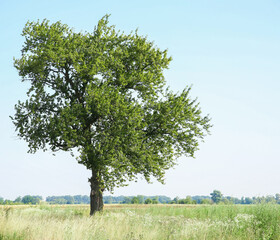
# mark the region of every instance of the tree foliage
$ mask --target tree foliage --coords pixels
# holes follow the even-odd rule
[[[145,37],[139,36],[137,31],[130,34],[125,34],[115,30],[114,26],[108,26],[108,15],[100,20],[92,33],[76,33],[66,25],[59,22],[51,24],[46,20],[35,22],[28,22],[24,28],[22,34],[25,38],[22,54],[14,63],[23,81],[30,83],[26,101],[19,101],[15,108],[16,112],[12,119],[21,138],[28,142],[29,152],[34,153],[39,149],[57,151],[62,150],[71,152],[79,150],[78,162],[84,165],[93,172],[92,185],[98,185],[98,191],[112,190],[117,186],[123,186],[127,180],[134,180],[141,174],[149,183],[152,177],[163,183],[165,171],[176,164],[175,159],[183,155],[193,157],[199,143],[208,132],[211,126],[209,116],[203,116],[196,100],[189,98],[190,88],[186,87],[181,93],[174,93],[165,86],[163,70],[168,68],[171,58],[167,56],[167,51],[159,49]]]
[[[21,200],[22,203],[27,204],[39,204],[42,199],[42,197],[40,196],[33,196],[28,195],[24,196]]]
[[[222,193],[220,191],[216,190],[215,190],[211,193],[210,193],[212,201],[215,203],[218,203],[222,201]]]
[[[147,204],[152,204],[153,201],[151,200],[153,199],[147,198],[144,203]]]

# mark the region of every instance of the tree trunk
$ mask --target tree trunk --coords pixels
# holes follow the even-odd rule
[[[100,182],[97,176],[97,174],[93,169],[92,172],[92,176],[89,180],[91,188],[90,197],[90,213],[91,217],[93,215],[98,211],[102,211],[103,209],[104,204],[103,203],[103,190],[100,185]]]

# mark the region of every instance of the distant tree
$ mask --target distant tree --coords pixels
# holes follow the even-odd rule
[[[241,202],[241,200],[235,197],[229,196],[224,197],[231,203],[229,204],[240,204]]]
[[[5,205],[13,205],[15,203],[11,200],[6,199],[3,203]]]
[[[193,201],[191,196],[187,196],[185,199],[185,204],[193,204]]]
[[[137,195],[138,200],[139,204],[143,204],[144,202],[144,196],[142,195]]]
[[[111,204],[113,203],[113,199],[112,196],[107,196],[105,197],[104,198],[104,203]]]
[[[74,197],[69,195],[65,195],[67,196],[64,196],[65,201],[66,199],[66,204],[74,204],[75,200],[74,202]]]
[[[0,198],[0,204],[3,204],[4,202],[4,200],[1,196]]]
[[[177,204],[179,202],[180,198],[178,196],[174,198],[173,201]]]
[[[90,204],[90,200],[89,196],[85,195],[83,195],[82,198],[82,202],[80,203],[86,204]]]
[[[177,201],[178,204],[192,204],[193,202],[192,197],[191,196],[187,196],[185,199],[181,199],[177,200],[177,198],[175,202]]]
[[[85,195],[77,195],[71,196],[68,195],[64,196],[55,196],[47,197],[46,200],[47,202],[51,202],[57,204],[89,204],[89,196]]]
[[[22,202],[25,204],[32,204],[33,202],[33,197],[30,196],[30,195],[26,195],[28,196],[24,196],[22,199]]]
[[[103,192],[107,190],[112,192],[115,187],[127,185],[126,180],[136,180],[140,174],[150,183],[151,176],[163,183],[166,170],[174,166],[177,158],[183,155],[193,157],[198,148],[199,143],[208,133],[210,126],[210,120],[208,116],[202,116],[198,103],[189,97],[190,88],[186,87],[182,92],[174,93],[165,86],[166,82],[163,73],[168,67],[172,57],[167,57],[167,51],[158,48],[145,37],[139,36],[137,32],[128,35],[115,30],[114,26],[108,26],[108,16],[104,16],[99,22],[93,33],[76,33],[66,25],[59,22],[51,24],[46,20],[35,22],[28,22],[24,28],[22,34],[25,38],[20,58],[15,60],[14,64],[24,82],[30,82],[31,86],[28,91],[26,100],[18,102],[15,107],[16,112],[12,120],[20,137],[28,142],[29,152],[34,153],[40,149],[56,151],[69,151],[73,154],[74,150],[78,150],[79,155],[78,162],[86,166],[91,172],[92,176],[89,180],[91,186],[90,199],[91,215],[103,209]]]
[[[200,203],[201,204],[212,204],[213,203],[211,199],[207,198],[205,198],[201,200]]]
[[[215,190],[211,193],[210,193],[212,201],[215,203],[217,203],[221,202],[222,198],[222,193],[220,191],[216,190]]]
[[[139,204],[139,199],[137,197],[134,197],[131,199],[131,203],[134,204]]]
[[[122,203],[125,204],[131,204],[131,198],[129,197],[125,197]]]
[[[46,202],[50,203],[52,201],[52,197],[48,196],[47,198],[46,196]]]
[[[153,200],[152,202],[152,199],[148,198],[145,200],[145,204],[152,204]]]
[[[82,195],[76,195],[72,198],[74,198],[74,203],[77,204],[81,204],[82,202]]]
[[[73,196],[67,195],[65,196],[54,196],[48,197],[46,198],[46,202],[48,202],[52,204],[73,204],[77,203],[77,199],[75,202],[75,198]],[[79,203],[81,203],[80,201]]]
[[[154,197],[152,200],[152,204],[158,204],[159,202],[158,198],[159,200],[158,196]]]
[[[267,202],[265,201],[265,197],[261,196],[263,197],[255,197],[254,200],[254,204],[259,204]]]
[[[178,204],[186,204],[185,199],[179,199]]]
[[[39,204],[42,199],[42,197],[38,196],[33,196],[27,195],[22,198],[22,203],[27,204]]]
[[[112,204],[113,203],[113,199],[112,196],[109,196],[108,200],[108,204]]]
[[[123,202],[125,198],[125,196],[116,196],[118,197],[113,197],[115,203],[123,203]]]
[[[222,198],[222,200],[218,203],[228,205],[233,203],[227,198]]]
[[[197,204],[200,204],[203,199],[210,199],[210,197],[208,196],[192,196],[192,199],[196,201]]]
[[[158,196],[159,202],[162,203],[168,203],[172,200],[171,199],[170,197],[162,196]]]
[[[56,204],[67,204],[67,200],[63,197],[59,197],[55,198],[55,200],[51,203]]]
[[[226,197],[223,197],[222,202],[223,200],[224,204],[233,204],[233,200],[232,197],[228,196],[224,196]]]
[[[266,195],[265,202],[267,203],[271,203],[275,204],[276,203],[276,199],[273,197],[275,196],[269,195],[267,197]]]
[[[276,194],[275,195],[275,199],[278,204],[280,204],[280,194],[278,193]]]
[[[245,200],[245,204],[253,204],[253,199],[252,199],[248,197],[246,197]]]
[[[14,203],[21,203],[22,202],[22,198],[20,196],[18,197],[14,200]]]

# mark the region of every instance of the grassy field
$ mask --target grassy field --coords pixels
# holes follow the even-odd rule
[[[62,239],[85,240],[89,239],[100,240],[148,240],[152,239],[158,240],[171,239],[177,240],[192,239],[196,240],[205,239],[230,239],[235,240],[242,239],[246,240],[255,239],[280,239],[280,205],[178,205],[105,205],[105,209],[102,213],[98,214],[93,217],[89,217],[89,206],[85,205],[58,206],[42,205],[36,206],[0,206],[0,240],[6,239],[29,240],[41,240]]]

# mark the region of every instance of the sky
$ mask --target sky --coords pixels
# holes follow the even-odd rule
[[[73,0],[25,1],[15,0],[8,1],[0,0],[0,133],[0,196],[14,200],[17,196],[32,195],[40,195],[44,197],[55,195],[88,195],[90,191],[88,180],[90,172],[67,153],[61,152],[53,156],[51,152],[39,151],[35,154],[29,154],[26,142],[18,138],[10,118],[15,113],[14,106],[18,101],[25,98],[28,85],[22,82],[13,64],[13,58],[19,58],[24,40],[21,33],[26,22],[48,19],[52,22],[60,21],[73,28],[76,32],[85,31],[92,32],[99,19],[106,14],[111,14],[109,21],[119,30],[129,33],[136,29],[161,49],[168,49],[168,54],[174,58],[165,74],[167,83],[173,91],[179,91],[192,84],[191,98],[198,98],[203,114],[211,117],[213,126],[210,134],[200,146],[200,150],[196,152],[195,158],[180,158],[176,167],[167,171],[165,185],[156,182],[149,184],[140,179],[137,183],[131,182],[129,186],[115,189],[114,195],[163,195],[182,198],[188,195],[208,195],[215,189],[219,190],[226,196],[254,196],[273,195],[280,192],[280,129],[279,125],[280,113],[280,2],[276,0],[259,1],[255,0],[195,0],[153,1],[149,0],[135,1],[122,0],[118,1]]]

